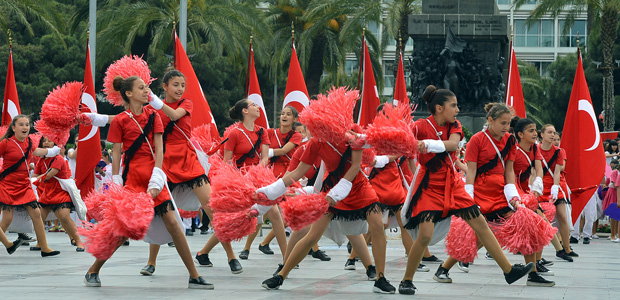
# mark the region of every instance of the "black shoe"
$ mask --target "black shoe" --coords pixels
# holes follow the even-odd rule
[[[176,247],[175,243],[173,242],[169,242],[167,245],[170,247]]]
[[[373,289],[373,292],[377,293],[390,294],[394,294],[396,290],[396,288],[390,284],[388,280],[384,277],[379,277],[375,282]]]
[[[277,290],[282,285],[284,280],[282,276],[280,275],[276,275],[274,276],[264,281],[263,281],[261,286],[266,289],[271,290]]]
[[[494,260],[494,259],[490,253],[488,252],[485,253],[485,258],[489,260]]]
[[[28,235],[29,234],[22,233],[18,233],[18,238],[23,240],[25,242],[35,242],[36,240],[36,238],[34,238]]]
[[[568,256],[573,257],[579,257],[579,256],[576,252],[572,251],[569,253],[568,252]]]
[[[351,245],[350,240],[347,244],[347,250],[349,254],[352,252],[352,243]]]
[[[544,266],[552,266],[554,264],[553,261],[549,261],[543,258],[541,258],[540,263]]]
[[[412,295],[416,294],[415,293],[416,288],[414,284],[413,284],[411,280],[405,280],[400,282],[398,292],[399,290],[399,294]]]
[[[374,265],[369,265],[366,271],[366,274],[368,278],[368,280],[375,280],[377,279],[377,275],[376,268]]]
[[[59,252],[61,251],[57,251],[45,252],[41,251],[41,256],[44,257],[48,257],[55,256],[61,253]]]
[[[195,257],[197,263],[202,267],[213,267],[213,265],[209,258],[208,254],[201,254],[197,253],[197,254]]]
[[[447,269],[446,269],[441,265],[440,265],[433,277],[434,280],[441,283],[452,283],[452,279],[449,277],[449,273]]]
[[[265,254],[269,255],[273,255],[275,253],[270,249],[269,244],[264,245],[260,245],[260,243],[258,249]]]
[[[193,236],[194,234],[192,230],[190,229],[186,229],[185,234],[187,236]]]
[[[573,258],[568,255],[564,249],[563,249],[556,252],[556,259],[559,260],[563,260],[569,262],[573,262]]]
[[[588,237],[584,237],[583,240],[583,244],[590,244],[591,239]]]
[[[83,247],[77,247],[76,250],[76,252],[84,252],[85,250],[85,248]]]
[[[124,241],[123,246],[129,246],[130,244],[129,240],[125,240],[127,241]]]
[[[238,274],[243,272],[243,269],[240,263],[237,259],[233,259],[229,261],[229,265],[232,273],[234,274]]]
[[[355,270],[356,268],[355,263],[355,259],[347,259],[347,260],[344,267],[345,270]]]
[[[539,275],[550,276],[554,276],[554,273],[547,268],[539,262],[536,263],[537,274],[538,273]]]
[[[569,243],[574,244],[578,244],[579,240],[578,239],[571,236],[569,240]]]
[[[208,234],[208,229],[206,228],[201,228],[200,230],[200,234],[203,235],[204,235]]]
[[[19,248],[24,242],[24,240],[20,239],[18,235],[18,239],[14,241],[12,246],[7,248],[6,249],[9,255],[14,253],[18,247]]]
[[[249,255],[249,250],[241,250],[243,251],[239,252],[239,258],[245,260],[247,260]]]
[[[442,260],[438,258],[434,255],[429,256],[431,257],[424,257],[422,258],[422,262],[433,263],[443,263],[443,260]]]
[[[282,264],[278,264],[278,268],[277,269],[273,274],[273,276],[275,276],[283,269],[284,265]]]
[[[188,288],[193,289],[207,289],[211,290],[215,288],[213,284],[206,281],[200,276],[195,279],[194,279],[190,277],[189,279]]]
[[[155,271],[155,267],[152,265],[146,265],[140,272],[140,274],[147,276],[151,276]]]
[[[87,287],[100,287],[101,285],[101,283],[98,273],[94,273],[88,274],[88,272],[85,276],[84,282]]]
[[[331,257],[326,254],[325,251],[321,250],[317,250],[312,253],[312,257],[318,259],[322,261],[331,261]]]
[[[428,272],[431,270],[425,265],[420,263],[417,269],[417,272]]]
[[[459,261],[458,264],[458,268],[462,271],[466,273],[470,272],[469,271],[469,263],[464,263]]]
[[[312,255],[314,252],[312,248],[311,248],[308,253],[308,255]]]
[[[41,251],[41,247],[31,246],[30,249],[30,251]]]
[[[513,283],[524,276],[532,271],[534,267],[535,266],[533,262],[531,262],[526,265],[520,264],[514,264],[512,267],[510,272],[504,274],[506,282],[509,284]]]
[[[77,246],[76,241],[73,239],[72,240],[71,238],[70,243],[72,246]]]
[[[556,282],[547,280],[541,276],[536,272],[533,272],[529,273],[526,285],[530,286],[551,287],[555,285],[555,283]]]

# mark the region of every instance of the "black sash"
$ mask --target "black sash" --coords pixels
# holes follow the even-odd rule
[[[547,163],[547,165],[548,167],[543,167],[543,174],[547,174],[549,170],[548,168],[549,167],[553,166],[559,155],[560,149],[557,149],[554,153],[550,160]]]
[[[294,134],[296,132],[293,130],[291,130],[284,139],[281,147],[280,148],[280,149],[284,147],[290,140]],[[275,156],[270,159],[270,163],[275,163],[279,157],[280,156]],[[278,135],[277,134],[277,133],[274,129],[274,134]]]
[[[263,129],[262,127],[257,133],[258,138],[250,151],[239,158],[236,162],[236,164],[238,167],[242,165],[245,160],[249,158],[254,158],[256,154],[260,149],[262,139]]]
[[[28,142],[28,147],[25,152],[23,158],[19,160],[15,163],[2,171],[0,174],[0,180],[18,169],[20,165],[26,161],[30,153],[30,150],[32,146],[32,141],[29,136],[28,138],[27,136]]]
[[[500,159],[497,153],[494,158],[485,164],[480,167],[477,168],[476,174],[476,178],[481,175],[491,170],[496,167]],[[514,147],[516,141],[515,137],[511,135],[508,139],[505,146],[500,152],[502,158],[506,157],[511,148]]]
[[[165,152],[165,148],[166,144],[165,143],[169,134],[173,131],[176,124],[178,120],[176,121],[170,120],[170,121],[165,128],[163,134],[162,139],[163,137],[163,144],[164,154]],[[179,106],[183,103],[186,99],[181,99],[179,102]]]
[[[346,150],[342,156],[338,166],[334,171],[330,172],[324,181],[321,191],[326,192],[336,185],[341,178],[343,178],[346,172],[345,167],[346,163],[351,157],[351,148],[349,145]]]
[[[526,169],[527,170],[523,172],[517,176],[520,183],[524,181],[529,180],[531,173],[532,168],[535,168],[535,161],[537,148],[536,145],[531,145],[534,156],[534,160],[531,161],[531,163],[530,167]],[[524,155],[528,155],[524,152],[526,151],[523,151]]]
[[[127,182],[127,176],[129,169],[130,162],[135,154],[141,147],[145,141],[145,140],[151,132],[153,130],[156,112],[154,112],[149,115],[147,124],[145,126],[142,130],[144,132],[136,139],[125,153],[123,161],[123,171],[122,176],[123,182]]]

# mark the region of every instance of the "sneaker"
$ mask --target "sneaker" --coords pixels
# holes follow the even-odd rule
[[[347,244],[347,250],[349,254],[352,252],[352,243],[351,245],[350,240]]]
[[[203,235],[204,235],[208,234],[208,228],[207,228],[204,227],[200,229],[200,234]]]
[[[561,261],[562,260],[569,262],[573,262],[573,258],[568,255],[564,249],[563,249],[556,252],[556,259]]]
[[[591,239],[588,237],[584,237],[583,240],[583,244],[590,244]]]
[[[7,248],[6,249],[9,255],[14,253],[17,249],[19,247],[24,243],[24,240],[23,240],[18,237],[18,239],[14,241],[13,240],[13,245]]]
[[[433,277],[434,280],[441,283],[452,283],[452,280],[449,276],[448,270],[443,267],[440,265]]]
[[[140,272],[140,274],[147,276],[151,276],[155,271],[155,267],[152,265],[146,265]]]
[[[232,273],[234,274],[238,274],[243,272],[243,269],[240,263],[237,259],[233,259],[229,261],[229,265]]]
[[[381,277],[376,280],[373,288],[373,292],[377,293],[390,294],[394,294],[396,290],[396,288],[390,284],[388,280],[384,277]]]
[[[466,273],[470,272],[469,271],[469,263],[464,263],[459,261],[458,264],[458,268],[462,271]]]
[[[414,284],[413,284],[411,280],[403,280],[405,281],[401,281],[399,285],[399,294],[412,295],[416,294],[415,293],[416,288]]]
[[[554,264],[553,261],[549,261],[543,258],[541,258],[540,263],[541,265],[546,266],[552,266]]]
[[[369,281],[375,280],[377,279],[377,275],[376,268],[374,265],[369,265],[366,271],[366,275],[367,275]]]
[[[553,276],[554,274],[554,273],[539,262],[537,262],[536,265],[537,273],[539,273],[539,275],[549,276]]]
[[[425,265],[420,263],[417,269],[417,272],[428,272],[431,270]]]
[[[241,250],[243,251],[239,252],[239,258],[245,260],[247,260],[249,255],[249,250]]]
[[[280,275],[276,275],[274,276],[264,281],[263,281],[261,286],[266,289],[271,290],[277,290],[282,285],[284,280],[282,276]]]
[[[195,257],[195,259],[199,266],[204,267],[213,267],[213,265],[209,258],[209,254],[201,254],[197,253],[197,254]]]
[[[312,255],[314,252],[312,248],[311,248],[308,253],[308,255]]]
[[[579,256],[576,252],[572,251],[572,248],[570,253],[568,253],[568,256],[573,257],[579,257]],[[618,242],[620,243],[620,239]]]
[[[48,232],[59,232],[59,228],[58,226],[54,226],[49,229],[48,228]]]
[[[611,241],[615,243],[620,243],[620,238],[617,238],[613,240]]]
[[[599,236],[595,234],[590,237],[593,239],[599,239]]]
[[[18,233],[18,238],[24,241],[25,242],[35,242],[36,240],[36,238],[34,238],[28,235],[29,234],[22,233]]]
[[[528,274],[528,278],[526,284],[528,286],[551,287],[554,286],[556,282],[547,280],[541,276],[536,272],[532,272]]]
[[[489,260],[494,260],[494,259],[490,253],[488,252],[485,253],[485,258]]]
[[[98,273],[94,273],[88,274],[88,272],[85,276],[84,282],[87,287],[101,287],[101,283]]]
[[[123,246],[129,246],[130,244],[129,240],[125,240],[127,241],[124,241]]]
[[[176,247],[175,243],[173,242],[169,242],[167,245],[170,247]]]
[[[267,245],[259,245],[258,249],[265,254],[269,255],[273,255],[274,253],[270,248],[269,244],[265,244]]]
[[[424,257],[422,258],[422,262],[433,263],[443,263],[443,260],[442,260],[438,258],[434,255],[429,256],[431,257]]]
[[[189,279],[188,288],[193,289],[207,289],[211,290],[215,288],[213,284],[206,281],[200,276],[199,276],[195,279],[194,279],[190,277]]]
[[[317,250],[312,253],[312,257],[318,259],[322,261],[330,261],[331,259],[331,257],[326,254],[325,251],[321,250]]]
[[[569,240],[569,243],[574,244],[578,244],[579,240],[576,238],[571,236]]]
[[[273,274],[273,276],[275,276],[283,269],[284,265],[282,264],[278,264],[278,268],[277,269]]]
[[[195,234],[190,230],[192,229],[186,229],[185,234],[187,236],[192,236]]]
[[[344,267],[345,270],[356,270],[355,261],[355,259],[347,259],[347,260]]]
[[[535,266],[533,262],[531,262],[526,265],[520,264],[514,264],[512,267],[510,272],[504,274],[506,282],[509,284],[511,284],[518,280],[532,271],[534,267]]]

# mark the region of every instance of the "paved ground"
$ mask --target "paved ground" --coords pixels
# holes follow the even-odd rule
[[[31,252],[25,246],[9,257],[3,249],[0,253],[0,299],[171,299],[294,299],[361,299],[404,298],[404,295],[381,295],[372,293],[372,282],[367,281],[360,262],[356,271],[342,270],[348,254],[345,247],[340,248],[328,239],[322,239],[321,246],[332,258],[332,262],[322,262],[309,257],[301,263],[300,269],[294,270],[279,291],[267,291],[260,287],[262,281],[270,276],[282,258],[276,243],[271,245],[276,255],[264,255],[256,249],[261,238],[257,238],[248,260],[242,262],[244,273],[236,275],[231,274],[222,248],[218,246],[210,256],[215,266],[211,268],[199,268],[199,272],[209,281],[215,284],[215,291],[187,290],[188,275],[174,248],[162,247],[156,271],[153,277],[140,276],[139,272],[147,260],[148,248],[146,242],[132,241],[130,246],[121,248],[104,267],[101,274],[102,288],[85,288],[82,281],[85,273],[94,259],[89,253],[76,253],[65,233],[48,233],[48,240],[54,249],[62,251],[60,256],[49,258],[41,258],[38,252]],[[602,238],[587,245],[573,245],[574,250],[582,256],[573,263],[557,262],[551,268],[556,276],[547,278],[556,281],[557,285],[551,288],[527,287],[523,279],[511,285],[506,285],[500,270],[493,261],[484,259],[484,250],[480,251],[481,258],[471,266],[471,272],[467,274],[456,269],[451,272],[454,284],[438,284],[431,278],[438,264],[430,264],[431,272],[417,274],[414,282],[418,289],[415,299],[618,299],[620,292],[620,246]],[[404,249],[399,240],[389,240],[387,255],[387,277],[396,287],[403,276],[405,266]],[[198,235],[188,238],[194,253],[202,247],[209,235]],[[446,258],[442,244],[431,246],[431,251],[442,259]],[[548,259],[554,259],[554,250],[547,246],[543,255]],[[512,263],[523,262],[520,256],[508,255]],[[234,243],[233,247],[238,251],[242,249],[242,243]],[[9,234],[9,238],[14,239],[16,234]]]

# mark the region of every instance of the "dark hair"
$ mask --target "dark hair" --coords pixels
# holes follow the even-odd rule
[[[243,117],[242,110],[248,108],[249,104],[247,99],[241,99],[234,104],[234,106],[229,109],[229,116],[231,119],[236,120],[243,121]]]
[[[109,152],[104,150],[103,152],[102,150],[102,157],[110,157],[110,156]]]
[[[175,69],[170,69],[172,70],[167,71],[163,77],[162,82],[164,84],[168,84],[168,83],[172,78],[177,77],[181,77],[185,78],[185,76],[179,71]]]
[[[610,153],[612,153],[612,151],[611,147],[615,145],[616,146],[616,150],[614,151],[618,152],[618,144],[615,140],[611,140],[608,144],[606,149],[604,150]]]
[[[26,118],[30,123],[30,117],[26,115],[21,114],[16,116],[12,119],[12,120],[3,136],[0,139],[1,140],[7,139],[13,136],[14,136],[15,133],[13,129],[13,126],[15,126],[16,121],[21,118]]]
[[[451,91],[447,89],[438,89],[433,85],[427,86],[422,95],[422,99],[427,103],[428,109],[431,114],[435,114],[436,110],[435,105],[440,105],[442,106],[447,102],[450,97],[455,97],[455,94]]]
[[[534,121],[526,118],[520,118],[516,116],[512,118],[510,126],[513,131],[515,137],[520,143],[520,138],[518,134],[524,132],[525,128],[535,123]]]
[[[291,111],[294,117],[294,118],[298,118],[298,114],[299,114],[297,110],[292,106],[287,106],[283,108],[282,111],[285,109],[289,108]]]
[[[377,113],[381,112],[382,110],[383,112],[384,104],[385,103],[381,103],[377,108]]]
[[[297,121],[295,121],[292,126],[294,130],[296,127],[303,126],[305,129],[305,125]]]
[[[613,164],[618,165],[619,163],[619,161],[615,159],[614,159],[610,161],[610,164]]]
[[[486,117],[495,120],[499,118],[502,115],[506,113],[511,114],[511,112],[509,108],[505,104],[496,102],[492,102],[494,103],[490,103],[486,104],[484,108],[487,113]]]
[[[115,90],[120,92],[121,96],[126,103],[129,104],[129,99],[126,94],[127,91],[131,91],[133,88],[134,82],[139,79],[141,78],[137,76],[131,76],[124,79],[120,76],[116,76],[113,81],[113,85],[114,89]]]
[[[45,139],[53,143],[55,147],[57,145],[56,143],[52,141],[48,138],[44,136],[42,136],[39,142],[38,147],[39,148],[43,148],[43,144],[44,140]]]

